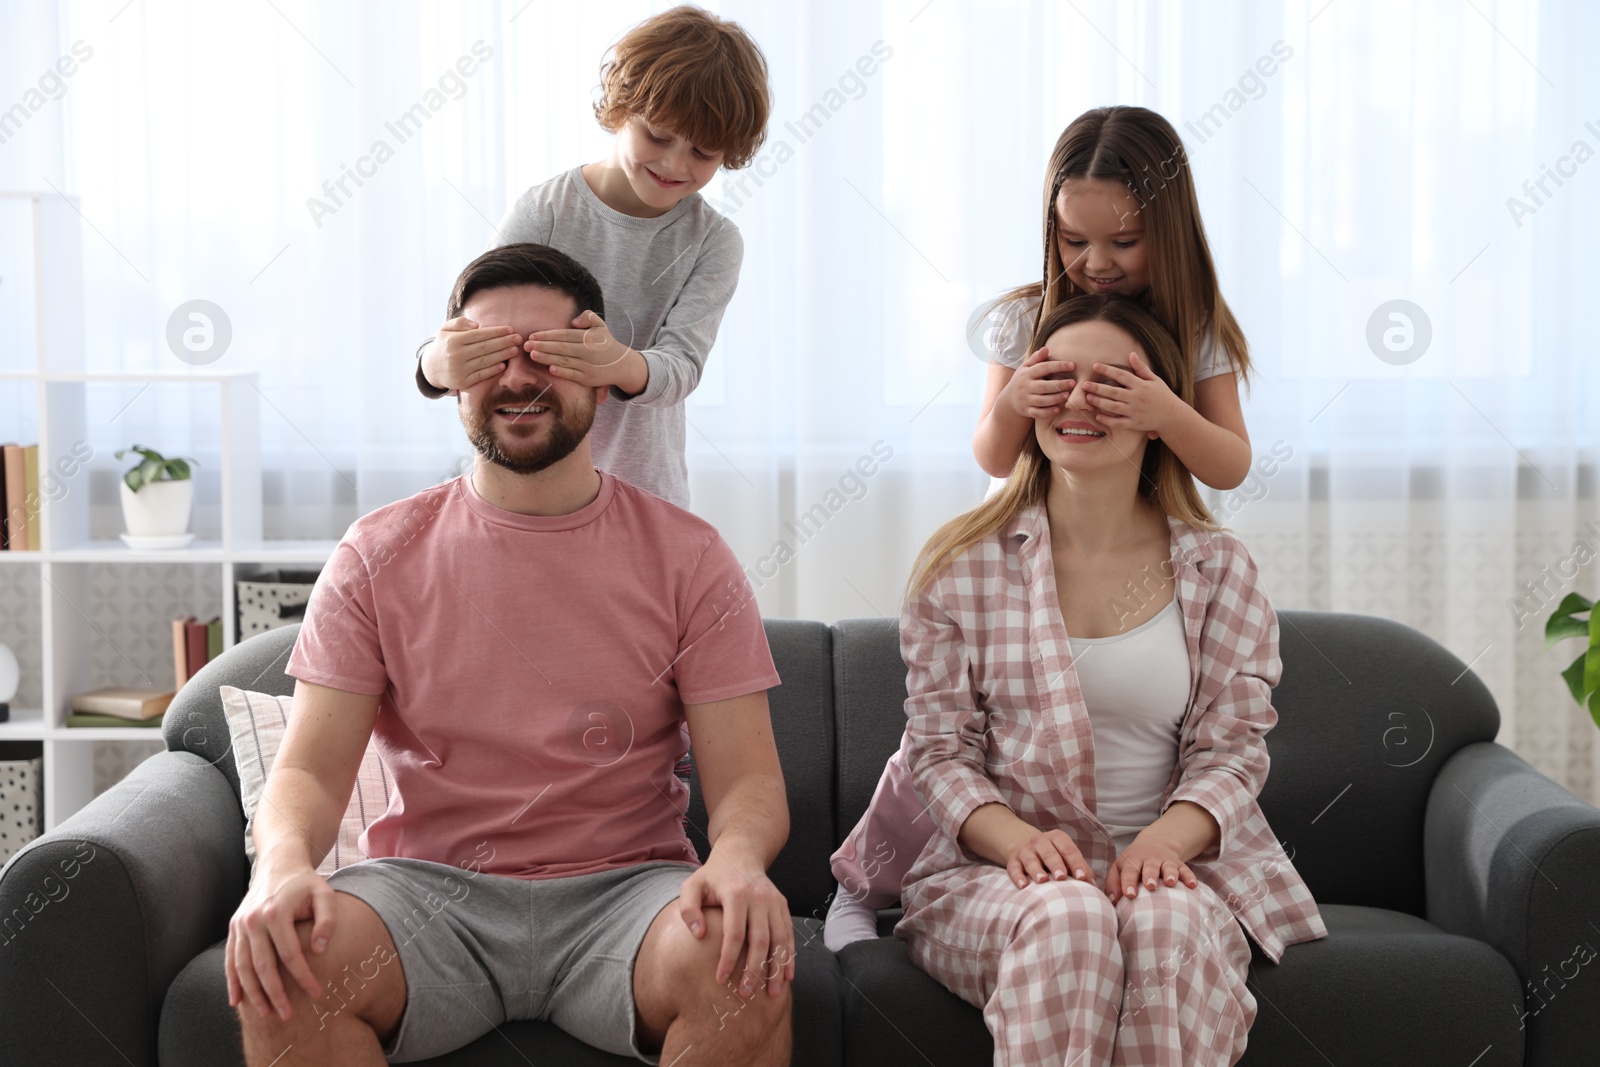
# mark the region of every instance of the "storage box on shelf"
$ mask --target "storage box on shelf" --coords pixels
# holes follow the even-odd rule
[[[173,357],[171,372],[105,373],[86,370],[83,322],[80,218],[74,205],[52,192],[0,193],[0,232],[24,234],[0,253],[0,269],[10,290],[5,299],[27,318],[0,346],[0,382],[35,391],[36,424],[0,429],[4,433],[35,433],[40,449],[42,550],[0,552],[0,583],[18,584],[21,567],[38,572],[33,622],[42,636],[42,663],[24,664],[24,670],[41,668],[40,707],[13,706],[10,723],[0,724],[0,741],[30,740],[43,742],[44,827],[51,830],[93,798],[95,743],[152,742],[152,731],[138,727],[67,728],[70,695],[105,684],[141,684],[137,678],[95,680],[93,652],[97,642],[117,642],[92,622],[91,567],[143,563],[201,565],[219,568],[220,599],[207,613],[223,619],[225,649],[236,643],[234,580],[283,566],[318,567],[326,561],[336,541],[263,541],[260,451],[260,396],[256,372],[186,366]],[[130,405],[149,387],[209,390],[216,398],[217,522],[185,549],[139,552],[114,539],[92,536],[89,470],[124,469],[127,463],[113,460],[115,429],[88,421],[96,390],[131,390]],[[67,472],[87,441],[94,448],[89,468]],[[165,674],[155,684],[171,684]]]

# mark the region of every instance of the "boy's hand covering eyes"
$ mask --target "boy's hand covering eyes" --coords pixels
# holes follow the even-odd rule
[[[485,379],[496,377],[505,370],[505,362],[518,354],[524,339],[509,326],[480,327],[478,323],[466,317],[455,317],[441,326],[434,341],[421,357],[424,377],[434,386],[456,392],[467,389]]]
[[[570,329],[540,331],[530,335],[523,347],[535,361],[546,366],[551,374],[587,387],[623,386],[626,392],[638,392],[626,388],[631,370],[629,356],[638,354],[627,345],[616,339],[601,317],[591,311],[584,311],[574,320]]]

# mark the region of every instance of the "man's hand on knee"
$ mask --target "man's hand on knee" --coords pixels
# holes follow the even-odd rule
[[[685,881],[679,899],[680,917],[696,939],[703,939],[709,930],[703,908],[721,908],[721,943],[714,977],[717,985],[727,985],[736,973],[742,973],[737,987],[748,997],[757,984],[764,983],[770,996],[780,995],[786,982],[793,981],[795,964],[794,931],[786,900],[760,866],[736,854],[714,849],[707,863]]]
[[[291,978],[314,1000],[323,992],[306,958],[296,922],[310,922],[311,952],[322,953],[332,936],[334,924],[334,893],[325,879],[309,866],[280,873],[263,866],[230,922],[224,961],[231,1007],[247,1000],[261,1018],[273,1010],[284,1020],[290,1017],[291,999],[279,975],[280,961]]]

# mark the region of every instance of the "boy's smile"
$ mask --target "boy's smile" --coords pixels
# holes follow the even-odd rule
[[[626,213],[651,217],[662,214],[707,185],[721,166],[723,152],[706,152],[661,127],[649,124],[640,116],[634,115],[618,130],[613,162],[621,168],[636,204],[634,210],[609,204]]]

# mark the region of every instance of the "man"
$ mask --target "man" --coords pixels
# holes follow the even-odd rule
[[[478,453],[473,472],[366,515],[351,526],[320,577],[286,672],[297,679],[292,718],[253,823],[258,859],[249,892],[230,923],[226,969],[250,1064],[402,1062],[445,1054],[509,1019],[547,1019],[592,1046],[670,1064],[692,1046],[695,1064],[788,1064],[794,937],[786,902],[763,872],[787,838],[788,814],[764,691],[779,683],[745,579],[732,553],[709,524],[592,466],[587,432],[606,389],[582,387],[522,354],[457,397],[461,420]],[[484,253],[459,276],[447,315],[507,329],[516,345],[538,330],[565,328],[582,310],[605,314],[597,283],[583,267],[551,247],[517,243]],[[314,870],[332,842],[365,746],[373,734],[396,794],[363,838],[371,859],[322,878]],[[672,770],[685,745],[691,730],[709,817],[710,860],[700,867],[682,824],[687,792]]]

